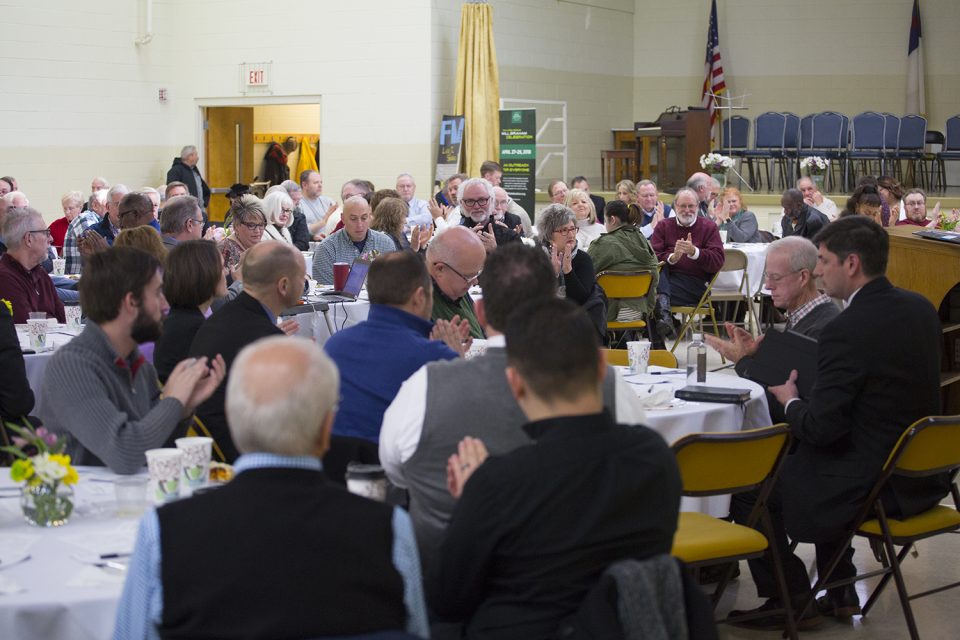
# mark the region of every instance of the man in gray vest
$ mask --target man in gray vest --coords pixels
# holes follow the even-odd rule
[[[488,336],[486,354],[467,360],[430,363],[421,368],[406,381],[384,415],[379,444],[380,459],[390,480],[397,486],[408,489],[410,496],[410,511],[423,563],[427,570],[436,558],[439,544],[456,502],[449,493],[447,485],[447,459],[457,451],[458,444],[466,435],[482,439],[491,455],[502,455],[531,442],[521,427],[527,421],[511,393],[505,376],[506,362],[505,343],[502,331],[511,312],[525,302],[556,298],[556,279],[549,261],[544,252],[517,243],[502,247],[489,256],[480,277],[484,297],[477,305],[477,314]],[[608,371],[603,387],[604,405],[619,424],[640,424],[645,420],[638,396],[612,371]]]

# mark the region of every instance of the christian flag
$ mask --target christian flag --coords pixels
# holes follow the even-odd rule
[[[912,114],[925,115],[925,104],[924,71],[921,46],[921,40],[922,34],[919,7],[919,0],[914,0],[911,20],[908,49],[907,74],[906,103],[905,114]]]
[[[710,94],[718,95],[726,91],[720,51],[717,18],[716,0],[712,0],[712,5],[706,45],[705,68],[705,77],[702,89],[702,106],[709,109],[711,130],[715,124],[718,116],[714,97]]]

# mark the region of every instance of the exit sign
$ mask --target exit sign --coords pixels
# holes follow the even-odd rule
[[[269,90],[272,62],[264,62],[262,63],[242,63],[240,66],[240,88],[242,93],[252,92],[261,93]]]
[[[248,69],[247,76],[247,85],[250,86],[262,87],[269,84],[265,68],[261,68]]]

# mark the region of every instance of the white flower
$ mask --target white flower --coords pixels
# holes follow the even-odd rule
[[[59,463],[50,459],[49,454],[45,452],[32,457],[32,461],[35,473],[43,483],[51,483],[63,479],[67,473],[67,469]]]
[[[716,153],[708,153],[710,154],[701,155],[700,162],[702,168],[714,170],[731,168],[735,166],[735,162],[733,158]]]

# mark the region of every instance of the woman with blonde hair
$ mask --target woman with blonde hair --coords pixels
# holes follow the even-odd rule
[[[616,190],[617,199],[628,205],[635,204],[637,203],[637,186],[633,181],[626,179],[617,183]]]
[[[574,188],[568,192],[565,201],[565,206],[573,211],[576,216],[577,234],[577,245],[579,249],[585,251],[589,248],[590,244],[606,231],[605,226],[597,222],[597,216],[594,203],[586,191]]]
[[[294,204],[292,199],[285,189],[281,188],[266,195],[263,201],[263,210],[267,221],[264,240],[272,240],[292,244],[292,239],[289,229],[293,221]]]
[[[398,197],[388,197],[379,200],[377,205],[373,212],[373,220],[369,228],[384,233],[390,237],[399,252],[410,248],[410,244],[404,233],[404,228],[407,218],[408,208],[405,202]]]

